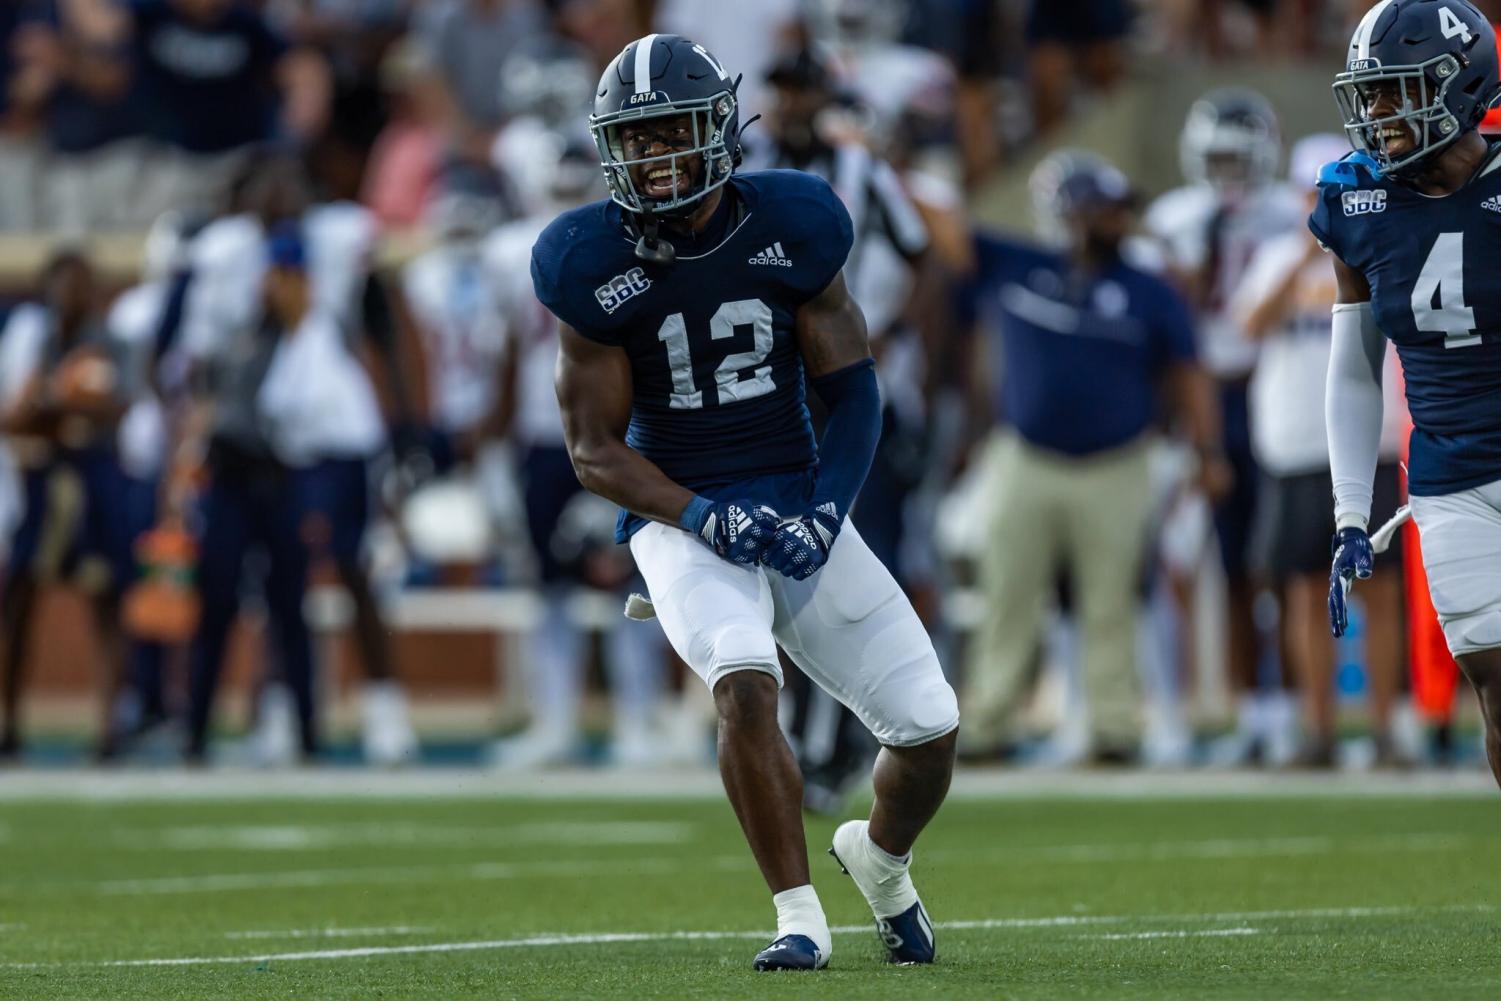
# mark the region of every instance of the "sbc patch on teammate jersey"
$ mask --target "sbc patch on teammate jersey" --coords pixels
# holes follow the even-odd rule
[[[1365,190],[1345,191],[1341,197],[1344,216],[1355,216],[1365,214],[1385,212],[1387,201],[1387,191],[1378,190]]]

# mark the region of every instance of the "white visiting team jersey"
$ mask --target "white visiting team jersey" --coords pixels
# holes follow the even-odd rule
[[[1235,318],[1244,318],[1264,299],[1281,286],[1293,267],[1305,268],[1295,290],[1295,310],[1264,339],[1251,387],[1252,439],[1258,461],[1273,475],[1286,476],[1325,470],[1329,465],[1324,409],[1326,376],[1330,357],[1331,308],[1337,296],[1333,269],[1326,254],[1304,263],[1310,235],[1302,231],[1291,231],[1266,242],[1254,256],[1229,310]],[[1408,419],[1394,352],[1388,352],[1383,384],[1385,403],[1380,455],[1385,461],[1397,459]]]
[[[506,342],[506,326],[479,248],[472,245],[445,244],[423,254],[407,265],[402,274],[403,292],[422,339],[434,422],[445,431],[462,432],[474,428],[493,411],[497,397],[499,369]]]
[[[384,443],[384,423],[368,375],[350,350],[340,325],[326,310],[314,307],[295,331],[283,335],[257,397],[257,407],[266,424],[269,440],[278,458],[290,466],[306,466],[325,458],[362,458],[374,454]]]
[[[256,323],[260,315],[263,279],[268,263],[265,231],[259,219],[246,213],[217,220],[204,228],[191,247],[193,278],[185,308],[182,333],[184,348],[194,357],[205,357],[221,349],[226,339]],[[314,304],[347,328],[355,318],[378,231],[373,215],[351,202],[314,205],[303,216],[303,231]]]
[[[521,220],[500,227],[487,240],[483,251],[486,269],[506,323],[512,351],[517,351],[516,403],[512,437],[522,446],[563,447],[562,421],[554,387],[554,377],[559,349],[558,319],[536,299],[530,274],[531,246],[551,220],[550,214]]]
[[[151,372],[156,363],[156,337],[169,295],[169,281],[157,280],[132,287],[121,294],[112,305],[107,321],[108,333],[127,347],[126,356],[137,371],[136,384],[143,388],[121,421],[118,436],[118,446],[121,465],[126,474],[137,479],[150,480],[159,474],[165,462],[168,439],[165,416],[161,402],[151,387]]]
[[[1272,183],[1257,188],[1232,208],[1222,209],[1219,197],[1212,187],[1198,183],[1166,192],[1151,205],[1145,217],[1145,228],[1167,246],[1172,265],[1195,272],[1212,259],[1216,261],[1206,304],[1199,317],[1199,355],[1206,369],[1217,378],[1230,379],[1248,376],[1256,362],[1256,345],[1244,337],[1229,309],[1230,300],[1259,245],[1292,229],[1301,229],[1308,213],[1302,196],[1288,184]]]

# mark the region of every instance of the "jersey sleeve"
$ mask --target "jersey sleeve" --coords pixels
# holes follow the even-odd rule
[[[786,185],[776,207],[779,216],[794,223],[795,242],[785,251],[796,266],[786,269],[786,283],[799,304],[812,298],[829,286],[844,266],[853,243],[853,225],[848,212],[830,185],[817,176],[787,171],[773,173],[795,175]]]
[[[1159,282],[1159,305],[1155,332],[1158,342],[1159,359],[1163,365],[1193,361],[1197,358],[1196,342],[1191,314],[1187,303],[1175,289],[1165,283]]]
[[[621,346],[621,335],[599,319],[608,315],[602,299],[597,298],[588,274],[573,265],[581,234],[569,215],[563,215],[546,228],[533,246],[530,266],[533,288],[538,300],[562,322],[590,340],[610,346]]]

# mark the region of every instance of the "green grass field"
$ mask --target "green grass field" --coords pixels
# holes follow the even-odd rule
[[[461,798],[103,802],[6,799],[0,802],[0,997],[7,998],[1003,998],[1501,998],[1501,796],[1363,798],[1307,795],[1185,799],[965,798],[950,803],[920,847],[914,875],[939,930],[939,964],[929,969],[885,967],[862,900],[824,852],[833,821],[810,824],[814,878],[836,932],[832,967],[819,974],[753,975],[748,965],[773,923],[769,901],[726,804],[714,799],[564,800]]]

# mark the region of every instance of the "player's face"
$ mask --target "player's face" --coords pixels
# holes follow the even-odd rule
[[[1365,105],[1367,118],[1374,120],[1413,111],[1423,106],[1422,88],[1418,80],[1408,77],[1401,80],[1386,80],[1376,81],[1360,86],[1359,91]],[[1416,150],[1419,138],[1412,122],[1392,122],[1380,127],[1373,138],[1385,155],[1394,160]]]
[[[650,160],[630,166],[632,183],[643,197],[656,200],[687,196],[695,190],[703,171],[703,155],[691,151],[705,139],[704,123],[699,122],[697,130],[690,112],[622,124],[619,128],[621,147],[626,160]]]

